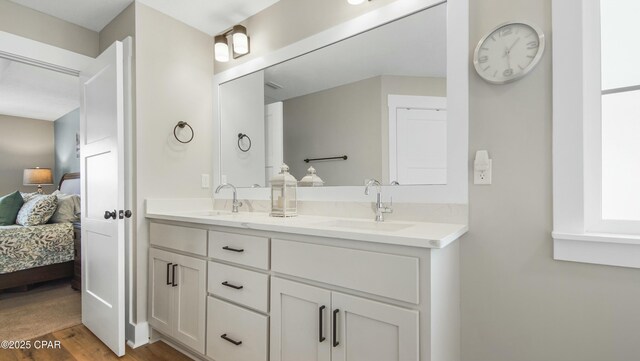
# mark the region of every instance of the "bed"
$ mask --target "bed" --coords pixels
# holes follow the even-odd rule
[[[74,231],[79,227],[71,223],[55,223],[36,226],[0,226],[0,290],[11,288],[31,285],[36,283],[74,276],[74,263],[77,259],[74,244],[74,239],[79,232]],[[79,194],[80,182],[79,173],[68,173],[62,176],[58,190],[66,194]]]

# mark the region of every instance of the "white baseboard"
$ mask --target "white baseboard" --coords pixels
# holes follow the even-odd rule
[[[137,324],[129,323],[126,326],[126,333],[127,343],[130,347],[134,349],[143,345],[149,343],[149,324],[146,322],[142,322]]]

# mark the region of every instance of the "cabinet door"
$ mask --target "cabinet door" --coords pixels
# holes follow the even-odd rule
[[[271,326],[270,330],[271,344],[271,361],[329,361],[331,357],[330,338],[331,292],[315,287],[277,278],[272,277],[271,298]]]
[[[172,277],[173,254],[162,250],[151,248],[150,253],[149,266],[150,270],[149,273],[150,277],[149,284],[150,307],[149,314],[149,324],[157,330],[167,335],[171,336],[173,327],[173,289],[171,285]]]
[[[175,296],[174,294],[175,330],[174,337],[186,345],[201,353],[205,353],[205,331],[206,283],[206,261],[186,256],[176,254],[173,259],[178,265],[175,275]]]
[[[332,361],[419,361],[419,316],[418,311],[405,309],[361,298],[333,292],[332,297],[332,318],[336,324],[336,334],[332,346]]]

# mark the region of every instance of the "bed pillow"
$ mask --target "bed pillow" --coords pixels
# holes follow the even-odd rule
[[[57,199],[56,195],[40,195],[31,199],[23,205],[18,213],[16,221],[17,224],[25,226],[34,226],[44,224],[51,218],[57,207]]]
[[[49,223],[58,223],[77,222],[81,219],[79,218],[80,210],[80,196],[73,194],[66,194],[61,192],[58,190],[53,193],[51,193],[57,197],[57,209],[49,220]]]
[[[41,193],[35,192],[28,193],[20,192],[24,202],[25,203],[34,198],[40,195],[42,195]]]
[[[16,192],[6,195],[0,198],[0,226],[14,225],[16,221],[16,217],[24,202],[20,192],[16,191]]]

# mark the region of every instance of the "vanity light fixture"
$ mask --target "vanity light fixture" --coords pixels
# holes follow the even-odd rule
[[[352,5],[359,5],[365,2],[367,0],[347,0],[348,3]],[[370,0],[369,0],[367,1],[372,1]]]
[[[246,27],[239,25],[235,25],[230,29],[214,37],[214,46],[215,60],[219,62],[226,62],[230,60],[230,53],[232,53],[234,59],[250,53],[250,45]],[[228,39],[229,35],[231,38],[231,50],[230,48]]]
[[[234,56],[235,54],[244,55],[249,52],[249,39],[248,39],[246,27],[239,25],[235,25],[232,30],[233,48]]]
[[[214,39],[214,48],[215,60],[219,62],[225,62],[229,61],[229,49],[227,40],[226,35],[217,35]]]

